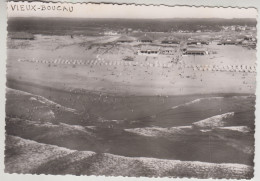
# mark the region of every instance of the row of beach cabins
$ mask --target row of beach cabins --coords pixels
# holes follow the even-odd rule
[[[255,38],[251,35],[240,35],[240,37],[234,38],[235,37],[232,38],[228,37],[217,40],[217,45],[240,45],[247,48],[256,49],[257,39]],[[193,39],[194,38],[189,38],[186,43],[187,48],[182,50],[184,50],[182,54],[191,55],[205,55],[209,53],[203,48],[200,47],[204,45],[209,45],[209,41],[202,39],[197,38]],[[155,42],[156,40],[150,36],[146,34],[143,35],[137,38],[132,37],[125,35],[123,35],[116,40],[119,43],[127,43],[138,42],[142,43],[151,44]],[[180,40],[172,36],[170,36],[160,41],[161,46],[165,46],[170,45],[180,46],[181,42]],[[160,51],[162,55],[166,53],[167,52],[162,52],[157,48],[159,47],[155,47],[149,46],[151,47],[146,46],[147,49],[142,48],[142,55],[158,55]],[[171,49],[171,47],[168,47],[168,49]],[[174,52],[170,51],[170,54]]]
[[[148,62],[136,62],[112,61],[108,62],[108,61],[94,59],[89,61],[77,60],[72,60],[56,59],[50,60],[30,59],[18,59],[19,62],[41,63],[44,64],[54,64],[58,65],[59,64],[76,65],[80,65],[101,66],[120,66],[118,65],[127,66],[131,66],[152,67],[158,67],[169,68],[177,66],[173,63],[163,63],[159,61],[156,61],[152,63]],[[184,68],[190,68],[194,70],[195,71],[209,71],[234,72],[239,72],[256,73],[256,66],[242,65],[190,65],[182,64],[180,65]]]

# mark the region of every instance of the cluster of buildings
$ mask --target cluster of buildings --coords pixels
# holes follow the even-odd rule
[[[256,28],[257,27],[251,26],[244,26],[238,25],[235,25],[231,26],[222,26],[221,29],[225,31],[239,31],[254,30],[255,32]]]
[[[189,38],[187,42],[187,43],[188,46],[193,45],[191,46],[196,45],[209,45],[209,41],[201,39],[197,39]]]
[[[121,43],[129,43],[133,42],[146,43],[155,43],[155,38],[152,37],[146,34],[144,34],[138,37],[132,37],[127,35],[123,35],[116,40],[116,42]],[[180,43],[180,41],[173,37],[168,37],[159,42],[157,40],[156,43],[158,43],[168,45],[179,45]]]
[[[105,30],[104,35],[109,36],[114,36],[118,35],[118,32],[116,31],[110,30],[112,31],[106,31]]]
[[[199,40],[189,39],[187,43],[187,47],[185,48],[181,48],[180,44],[181,44],[180,40],[179,40],[174,37],[167,37],[160,41],[156,40],[148,35],[145,34],[137,38],[132,37],[125,35],[123,35],[116,40],[119,43],[130,43],[135,42],[140,43],[136,46],[138,47],[137,54],[140,55],[150,56],[165,55],[172,55],[176,54],[180,49],[184,55],[204,55],[208,54],[208,52],[205,48],[197,47],[195,46],[198,45],[207,45],[210,43],[207,41],[203,40]]]
[[[146,34],[136,38],[125,35],[123,35],[116,40],[117,43],[131,43],[135,42],[139,44],[135,47],[138,47],[137,53],[138,55],[155,56],[161,54],[168,55],[172,55],[177,52],[178,45],[180,44],[180,41],[179,41],[173,37],[168,37],[164,39],[160,42],[155,42],[154,38]]]
[[[245,35],[245,36],[238,38],[229,38],[223,39],[217,43],[219,44],[217,45],[243,45],[241,46],[254,49],[256,48],[257,40],[256,38],[251,35]]]

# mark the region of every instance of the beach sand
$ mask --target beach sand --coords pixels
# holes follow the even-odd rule
[[[26,49],[21,48],[17,42],[13,49],[8,49],[7,74],[7,79],[19,81],[24,81],[36,84],[68,90],[80,89],[92,91],[96,91],[120,94],[141,95],[178,95],[197,94],[220,93],[245,93],[254,94],[256,82],[255,77],[257,73],[251,72],[217,71],[211,71],[195,70],[191,68],[197,65],[204,66],[236,66],[245,65],[254,67],[256,63],[256,59],[255,50],[248,50],[242,47],[232,45],[230,46],[223,46],[211,45],[207,48],[219,52],[218,54],[214,54],[202,56],[185,56],[180,58],[181,62],[176,64],[171,63],[172,57],[161,55],[154,57],[150,57],[135,55],[133,50],[129,53],[125,52],[125,55],[118,54],[117,50],[112,51],[114,46],[122,46],[112,44],[110,48],[103,47],[103,51],[101,45],[94,47],[90,50],[87,49],[92,44],[94,40],[90,38],[89,42],[84,39],[70,39],[65,36],[52,37],[46,36],[39,36],[36,41],[29,41]],[[71,61],[76,60],[82,60],[86,65],[59,64],[45,63],[19,62],[19,58],[33,61],[38,60],[44,60],[49,61],[57,59],[67,60]],[[112,38],[97,38],[96,43],[103,43],[114,40]],[[127,62],[123,60],[123,57],[128,55],[135,57],[134,62]],[[51,42],[56,38],[57,44]],[[121,51],[127,50],[123,48]],[[168,63],[171,67],[167,67]]]

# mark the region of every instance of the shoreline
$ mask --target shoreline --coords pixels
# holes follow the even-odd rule
[[[16,86],[25,86],[38,88],[43,89],[47,89],[51,90],[60,91],[67,93],[71,92],[79,94],[88,94],[103,95],[116,96],[129,97],[133,96],[140,97],[170,97],[189,96],[200,96],[204,97],[211,96],[220,96],[227,97],[236,95],[239,96],[249,95],[252,96],[256,96],[256,94],[248,93],[243,93],[231,92],[227,93],[221,92],[204,93],[198,94],[199,93],[191,94],[171,94],[167,95],[161,94],[163,95],[153,94],[140,94],[142,93],[136,94],[132,94],[125,92],[126,93],[118,92],[109,92],[97,90],[91,90],[79,88],[75,88],[70,90],[63,89],[56,87],[52,87],[49,85],[41,85],[33,82],[16,80],[15,79],[7,78],[6,83],[6,87],[19,90]]]

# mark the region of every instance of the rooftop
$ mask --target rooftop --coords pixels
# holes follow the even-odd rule
[[[188,47],[186,51],[187,52],[206,52],[206,49],[204,48],[190,47]]]

